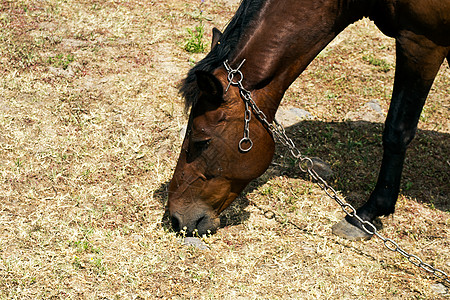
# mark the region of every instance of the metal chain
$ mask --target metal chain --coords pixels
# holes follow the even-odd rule
[[[244,129],[244,134],[238,145],[240,151],[244,153],[250,151],[253,146],[253,143],[250,137],[249,125],[251,120],[251,111],[249,107],[249,101],[245,101]],[[245,58],[241,63],[236,69],[232,69],[229,65],[227,60],[223,63],[228,73],[228,85],[225,91],[227,92],[231,84],[232,85],[238,85],[241,95],[244,96],[244,91],[249,94],[251,93],[244,89],[242,84],[243,76],[242,72],[239,70],[245,62]],[[240,77],[238,81],[233,81],[236,74],[238,74]]]
[[[245,61],[245,58],[236,69],[232,69],[226,60],[224,65],[228,73],[228,79],[229,83],[226,92],[232,84],[238,87],[241,95],[244,100],[246,109],[245,114],[245,118],[244,137],[239,144],[241,151],[246,152],[250,150],[253,143],[250,139],[249,134],[249,129],[248,125],[251,118],[251,113],[249,105],[257,117],[283,145],[289,149],[293,157],[299,160],[299,167],[303,172],[307,173],[316,181],[319,186],[328,196],[339,204],[346,215],[359,221],[363,230],[370,235],[374,235],[383,241],[385,247],[394,252],[398,252],[414,265],[421,268],[437,277],[450,283],[450,278],[447,273],[424,262],[418,256],[409,253],[400,247],[395,241],[380,234],[374,225],[358,216],[354,207],[339,196],[336,190],[332,187],[313,169],[314,163],[312,159],[301,154],[300,150],[296,146],[292,139],[288,137],[283,126],[274,119],[272,123],[268,121],[266,116],[262,110],[258,107],[252,98],[251,92],[245,89],[242,83],[243,75],[240,69]],[[241,149],[241,142],[244,140],[252,145],[245,151]],[[235,73],[241,76],[238,81],[233,81]]]
[[[246,152],[250,151],[251,147],[252,149],[253,143],[251,139],[250,140],[250,135],[249,126],[251,118],[251,109],[250,111],[248,102],[245,102],[245,107],[244,126],[244,135],[242,139],[240,141],[238,145],[240,150],[245,153]],[[246,145],[247,144],[246,148],[244,145]]]

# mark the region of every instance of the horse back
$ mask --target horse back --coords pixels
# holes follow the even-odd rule
[[[376,24],[386,35],[394,37],[398,36],[403,31],[410,31],[420,35],[425,36],[437,45],[446,47],[450,46],[450,0],[386,0],[381,2],[374,10],[373,18]]]

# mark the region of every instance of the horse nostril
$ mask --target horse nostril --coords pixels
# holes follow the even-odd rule
[[[195,228],[198,229],[199,229],[200,225],[206,218],[206,216],[203,216],[197,220]]]
[[[171,217],[172,229],[173,227],[174,231],[179,232],[181,230],[180,225],[180,223],[177,217],[173,216]]]

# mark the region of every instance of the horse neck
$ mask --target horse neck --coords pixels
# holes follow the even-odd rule
[[[364,1],[329,0],[320,1],[314,0],[306,1],[290,0],[268,0],[264,4],[248,30],[243,34],[230,61],[232,66],[237,66],[245,59],[246,61],[241,70],[245,76],[243,83],[246,88],[258,96],[255,101],[266,107],[267,114],[272,119],[286,90],[290,85],[329,42],[347,26],[357,20],[363,17],[367,8],[361,4],[367,5],[373,1],[363,0]],[[352,2],[355,6],[353,11],[347,2]]]

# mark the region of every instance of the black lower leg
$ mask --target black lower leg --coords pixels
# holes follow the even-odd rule
[[[394,153],[386,149],[383,156],[383,160],[377,183],[367,202],[357,210],[357,215],[363,219],[372,222],[376,217],[388,215],[394,213],[396,203],[400,188],[400,181],[405,154],[405,150],[400,153]],[[355,218],[347,217],[347,221],[355,225],[359,225]]]
[[[444,57],[439,47],[433,48],[431,42],[422,40],[418,37],[413,36],[397,40],[397,64],[392,99],[385,125],[383,136],[383,145],[384,151],[382,163],[377,183],[375,188],[366,204],[357,210],[357,214],[364,220],[372,221],[377,217],[394,213],[396,203],[400,188],[400,182],[406,150],[407,147],[414,137],[421,112],[434,78]],[[348,221],[355,225],[356,221],[348,217]],[[429,47],[417,46],[418,41]]]

